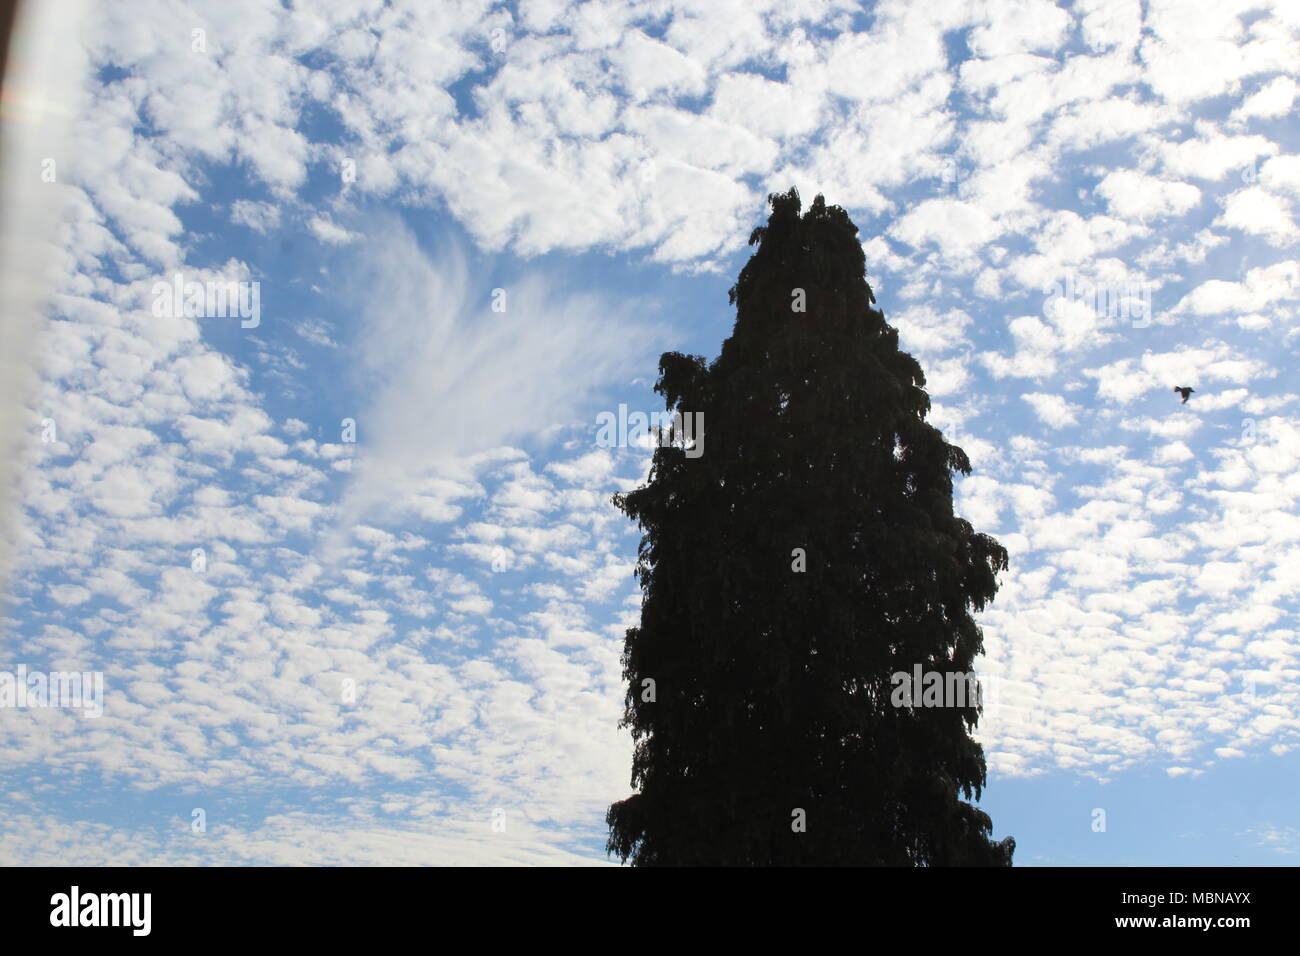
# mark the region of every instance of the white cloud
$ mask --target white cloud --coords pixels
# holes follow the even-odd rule
[[[314,235],[323,242],[332,245],[344,245],[352,243],[359,238],[358,234],[347,230],[330,221],[327,217],[318,215],[309,220],[308,225]]]
[[[1238,123],[1252,117],[1271,118],[1281,116],[1289,112],[1300,87],[1291,76],[1278,76],[1271,79],[1234,109],[1231,118]]]
[[[1109,172],[1098,184],[1095,191],[1106,200],[1108,209],[1113,215],[1142,222],[1185,214],[1201,201],[1201,191],[1191,184],[1161,180],[1136,170],[1125,169]]]
[[[1300,297],[1300,263],[1293,260],[1247,271],[1243,281],[1208,280],[1189,292],[1174,308],[1175,312],[1188,312],[1201,315],[1212,315],[1228,313],[1254,313],[1263,310],[1273,311],[1270,307],[1277,303],[1293,300]]]
[[[342,511],[343,528],[373,508],[402,499],[397,490],[467,458],[517,440],[536,441],[549,426],[572,422],[586,393],[648,357],[627,344],[648,342],[646,311],[593,294],[563,291],[537,271],[501,288],[503,299],[483,277],[472,274],[464,253],[452,246],[427,255],[404,225],[392,220],[368,239],[352,280],[367,329],[359,352],[361,374],[373,384],[374,403],[359,415],[367,434]],[[493,311],[493,301],[504,303],[504,311]]]
[[[280,209],[273,204],[240,199],[231,204],[230,221],[246,226],[256,232],[263,234],[278,228],[280,223]]]
[[[1293,244],[1297,232],[1296,225],[1291,215],[1288,202],[1259,187],[1238,190],[1228,197],[1222,215],[1215,221],[1215,225],[1266,237],[1275,245]]]
[[[1078,423],[1077,410],[1060,396],[1051,394],[1039,393],[1031,393],[1020,396],[1031,405],[1035,414],[1039,420],[1053,428],[1057,429]]]

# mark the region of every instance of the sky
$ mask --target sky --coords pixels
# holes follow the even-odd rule
[[[638,621],[637,530],[609,501],[645,479],[651,449],[598,442],[600,415],[663,410],[652,388],[662,351],[716,355],[735,318],[726,298],[775,190],[843,206],[857,225],[877,303],[926,372],[934,422],[970,455],[974,473],[956,481],[956,510],[1011,553],[998,598],[978,616],[988,653],[979,666],[1000,692],[980,724],[995,837],[1016,836],[1018,865],[1293,865],[1300,860],[1300,539],[1297,405],[1300,5],[1245,0],[851,3],[837,0],[447,3],[108,0],[47,18],[39,65],[65,85],[58,99],[33,82],[6,85],[4,183],[48,212],[23,224],[47,259],[47,298],[32,329],[30,389],[1,396],[15,435],[5,486],[6,581],[0,671],[102,673],[102,709],[0,706],[0,861],[9,864],[606,864],[604,809],[629,793],[631,738],[620,728],[622,633]],[[196,315],[165,301],[178,273],[184,282],[241,282],[224,311],[207,295]]]

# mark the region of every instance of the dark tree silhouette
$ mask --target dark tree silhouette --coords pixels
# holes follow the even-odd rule
[[[1015,841],[992,842],[990,817],[961,798],[978,798],[987,776],[982,748],[970,736],[980,705],[923,707],[919,687],[912,706],[897,706],[896,672],[970,673],[983,638],[971,615],[994,596],[1007,551],[952,513],[952,470],[971,471],[967,455],[924,420],[930,406],[922,370],[877,309],[853,222],[819,195],[804,214],[794,188],[769,197],[772,215],[749,239],[757,247],[730,293],[737,320],[717,359],[664,353],[656,388],[672,411],[703,414],[704,454],[689,458],[679,440],[657,447],[648,484],[614,500],[644,530],[637,573],[644,592],[640,626],[627,630],[623,662],[628,688],[624,720],[635,740],[631,797],[610,806],[608,850],[635,864],[760,865],[768,864],[1010,865]]]

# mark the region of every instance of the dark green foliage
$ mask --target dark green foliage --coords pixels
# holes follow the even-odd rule
[[[624,722],[634,736],[633,795],[609,808],[609,851],[637,864],[760,865],[764,864],[1009,865],[1015,841],[991,842],[989,817],[966,801],[986,783],[983,750],[970,736],[979,708],[892,707],[890,675],[898,671],[970,672],[983,645],[971,615],[993,597],[1008,554],[952,512],[952,471],[970,472],[967,456],[924,420],[930,406],[922,371],[874,304],[856,228],[843,210],[817,197],[805,214],[793,189],[770,197],[771,216],[749,241],[758,246],[731,291],[738,319],[716,362],[670,352],[662,356],[657,387],[670,409],[704,414],[704,455],[690,460],[679,446],[658,447],[648,484],[614,500],[644,531],[637,574],[644,591],[641,624],[627,632],[623,662],[629,686]],[[791,571],[795,548],[806,549],[807,571]],[[793,289],[805,289],[806,312],[792,312]],[[806,812],[806,833],[791,829],[796,807]],[[642,678],[655,679],[655,700],[643,701]]]

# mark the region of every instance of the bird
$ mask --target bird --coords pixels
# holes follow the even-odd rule
[[[1173,390],[1181,394],[1182,398],[1181,404],[1186,404],[1190,395],[1194,392],[1194,389],[1190,387],[1185,387],[1175,386]]]

